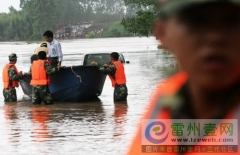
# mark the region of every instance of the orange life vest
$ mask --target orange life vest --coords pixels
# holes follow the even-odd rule
[[[9,74],[8,71],[9,73],[9,68],[12,67],[14,67],[15,70],[18,75],[19,73],[15,65],[13,64],[6,64],[4,68],[3,69],[2,76],[3,78],[4,88],[10,89],[10,81],[11,83],[11,87],[18,87],[19,85],[18,81],[14,80],[10,80]]]
[[[116,62],[112,62],[112,63],[116,68],[115,78],[114,78],[110,75],[108,75],[112,83],[112,86],[115,87],[117,85],[126,84],[126,78],[123,64],[119,61],[114,61]]]
[[[144,115],[142,119],[171,119],[170,110],[171,109],[165,108],[164,108],[158,105],[158,102],[162,95],[163,96],[167,95],[166,96],[175,94],[186,82],[188,78],[187,74],[183,72],[181,72],[162,82],[158,85],[156,94],[154,94],[150,103],[148,112]],[[140,126],[136,136],[131,145],[129,150],[128,155],[146,155],[147,153],[142,152],[142,137],[141,124]],[[231,113],[229,113],[225,119],[236,119],[240,120],[240,105],[238,109],[238,110],[235,111]],[[154,155],[178,155],[178,153],[171,153],[173,152],[166,153],[152,152],[148,154]],[[207,153],[199,153],[185,152],[187,153],[183,153],[183,155],[204,155]],[[228,155],[229,153],[215,153],[218,155]],[[204,145],[211,145],[211,143],[205,142]],[[232,155],[237,155],[240,153],[230,153]],[[238,144],[238,148],[240,152],[240,144]],[[197,145],[201,145],[201,143],[197,143]],[[176,143],[172,145],[179,145]],[[239,127],[239,121],[238,123],[238,129]],[[238,142],[240,138],[238,137]],[[238,135],[239,136],[239,132]]]
[[[32,70],[32,81],[31,79],[30,85],[35,86],[44,85],[48,85],[50,82],[50,76],[47,75],[45,68],[45,63],[48,63],[50,65],[49,61],[45,60],[36,60],[38,61],[33,61]]]

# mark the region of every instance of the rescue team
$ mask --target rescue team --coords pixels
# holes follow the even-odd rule
[[[53,39],[53,34],[51,31],[47,30],[43,35],[47,42],[41,43],[40,47],[36,48],[33,55],[31,57],[31,64],[32,64],[28,73],[22,73],[22,71],[19,72],[15,64],[17,63],[17,54],[13,53],[9,55],[9,63],[4,66],[2,73],[3,84],[4,86],[3,90],[4,102],[16,102],[17,98],[16,87],[19,87],[19,81],[23,80],[24,76],[29,76],[33,77],[30,83],[33,87],[32,101],[33,104],[41,104],[42,102],[47,105],[53,104],[53,100],[50,92],[48,86],[50,83],[50,74],[57,72],[62,68],[61,64],[62,60],[62,52],[60,43],[57,40]],[[112,82],[114,89],[114,101],[126,101],[128,94],[126,84],[126,78],[123,64],[119,60],[119,53],[113,52],[110,57],[111,63],[110,65],[105,64],[104,67],[99,66],[99,68],[104,74],[108,74]]]

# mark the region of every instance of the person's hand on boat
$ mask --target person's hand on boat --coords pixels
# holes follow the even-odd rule
[[[66,66],[58,66],[55,68],[59,71]]]
[[[103,67],[109,67],[109,64],[104,64]]]
[[[21,71],[19,71],[19,74],[22,79],[24,77],[24,73]]]
[[[61,62],[58,62],[57,66],[61,66]]]
[[[98,63],[95,61],[93,61],[89,64],[92,65],[96,65],[97,67]]]
[[[24,76],[24,73],[21,71],[19,71],[19,74],[22,76]]]
[[[25,72],[21,74],[25,77],[26,76],[31,76],[31,73],[27,72]]]

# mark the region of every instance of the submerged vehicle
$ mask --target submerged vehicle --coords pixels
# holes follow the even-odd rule
[[[83,58],[83,64],[78,66],[70,66],[62,68],[59,72],[55,73],[50,76],[50,80],[49,89],[54,101],[61,102],[74,102],[87,100],[96,98],[101,95],[103,87],[105,82],[106,76],[100,72],[97,66],[92,66],[90,65],[92,61],[95,61],[102,65],[106,63],[110,64],[110,53],[91,53],[89,54],[85,54]],[[23,80],[19,82],[25,95],[31,97],[32,91],[32,86],[30,85],[31,77],[27,75]],[[120,54],[120,61],[125,62],[124,58],[122,54]]]
[[[87,53],[89,54],[85,54],[83,57],[83,65],[89,65],[94,61],[95,61],[101,66],[105,64],[110,64],[110,53]],[[125,61],[124,57],[122,53],[119,53],[119,61],[122,61],[120,62],[125,63]]]

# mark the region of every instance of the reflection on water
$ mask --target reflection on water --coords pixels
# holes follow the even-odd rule
[[[16,112],[16,103],[7,103],[6,105],[5,103],[4,110],[4,111],[6,122],[9,122],[10,120],[14,120],[18,119]]]
[[[144,57],[141,57],[140,61],[142,65],[143,66],[150,70],[155,70],[157,74],[161,74],[162,79],[163,78],[166,78],[172,75],[178,71],[178,65],[175,59],[174,55],[166,53],[162,53],[158,52],[160,53],[155,53],[149,54]],[[156,62],[153,62],[154,61]]]
[[[137,125],[143,112],[147,109],[146,104],[149,100],[149,96],[154,89],[157,82],[176,71],[175,61],[173,56],[157,50],[157,43],[154,38],[114,38],[110,39],[96,39],[92,40],[88,39],[71,41],[66,40],[62,42],[64,57],[63,65],[68,66],[81,64],[83,54],[90,52],[110,52],[114,51],[123,53],[126,60],[131,62],[125,65],[125,69],[129,94],[127,102],[113,103],[113,89],[111,86],[111,81],[107,78],[104,86],[103,91],[98,101],[85,102],[81,103],[57,103],[48,106],[42,105],[34,106],[28,98],[24,96],[21,88],[17,88],[18,99],[18,103],[4,103],[2,94],[0,97],[0,130],[2,134],[0,141],[0,151],[8,155],[14,154],[23,155],[29,154],[46,155],[54,155],[63,154],[74,155],[78,154],[85,155],[124,155],[135,133]],[[21,42],[17,44],[13,43],[1,43],[0,50],[0,65],[3,69],[4,64],[8,62],[8,54],[13,52],[17,53],[18,57],[17,68],[27,73],[30,65],[30,57],[34,50],[39,44],[28,44]]]
[[[125,124],[127,120],[126,118],[128,107],[127,102],[124,102],[120,103],[115,103],[114,106],[114,118],[115,124],[114,129],[114,133],[113,135],[115,140],[122,140],[122,137],[121,136],[127,131],[124,131],[124,124]]]
[[[5,124],[8,130],[6,131],[7,133],[7,141],[10,143],[18,143],[19,141],[20,133],[21,129],[20,129],[14,125],[17,121],[18,117],[16,109],[16,103],[10,103],[6,105],[5,104],[4,108]]]
[[[48,128],[47,121],[51,119],[51,116],[50,109],[46,107],[33,107],[29,110],[31,110],[31,115],[30,117],[33,123],[33,127],[32,136],[34,142],[42,142],[46,141],[50,137],[50,133],[48,132]]]

